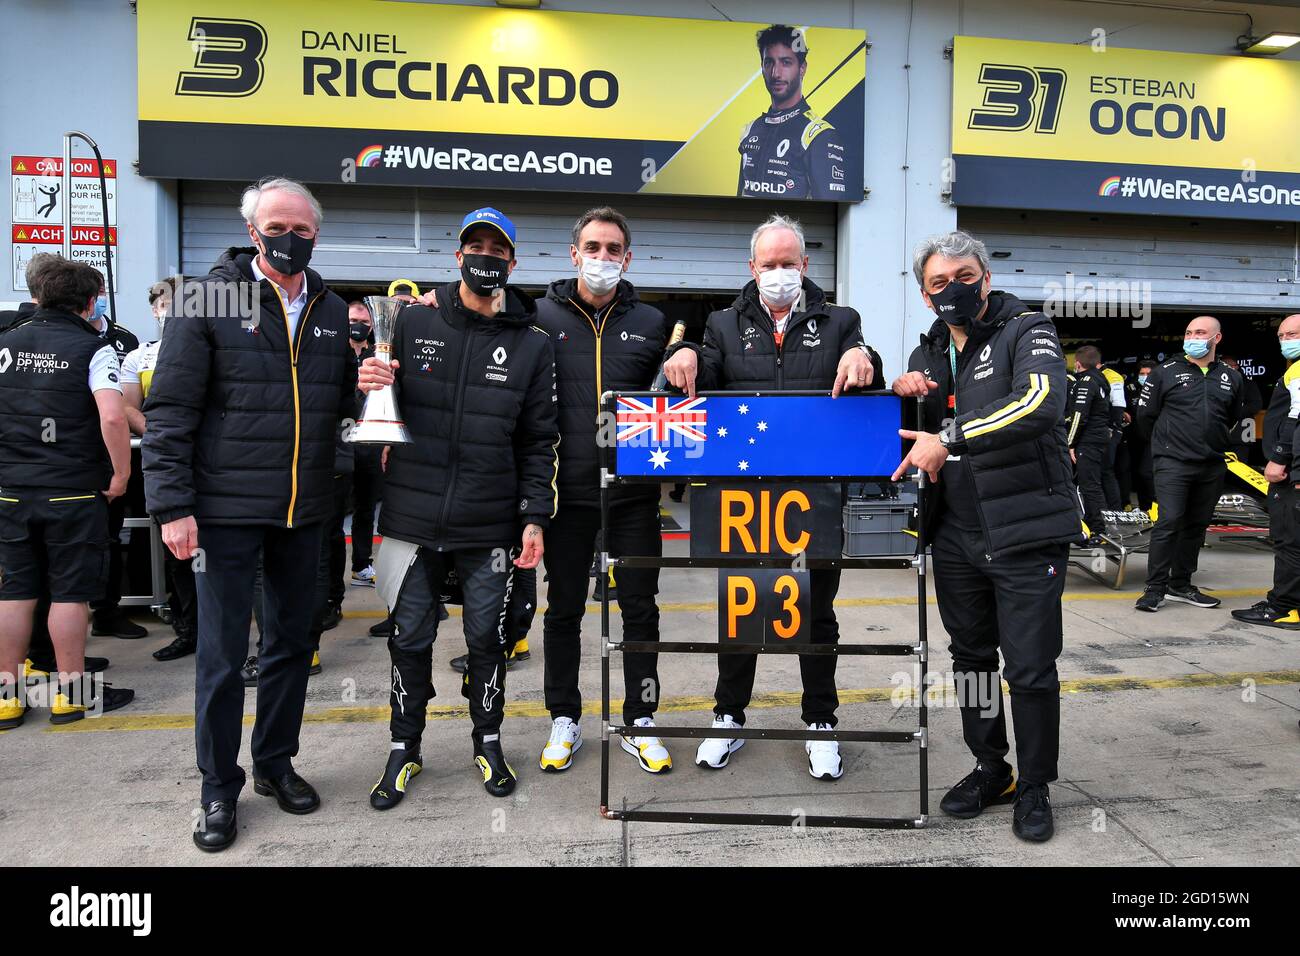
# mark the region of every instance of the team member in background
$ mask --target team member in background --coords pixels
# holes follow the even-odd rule
[[[169,550],[164,550],[165,574],[170,583],[168,603],[172,614],[172,627],[176,637],[171,643],[153,652],[153,657],[160,662],[173,660],[193,654],[197,645],[198,610],[193,569],[190,561],[181,561]],[[138,437],[146,434],[147,422],[142,411],[143,403],[148,394],[161,343],[160,338],[140,346],[131,352],[122,363],[122,385],[127,417],[132,433]],[[149,303],[161,336],[169,310],[175,300],[175,283],[171,280],[163,280],[150,287]]]
[[[753,277],[729,308],[709,315],[702,347],[685,341],[674,346],[663,368],[670,384],[694,397],[696,390],[719,389],[748,391],[829,390],[837,397],[844,388],[869,387],[881,373],[880,359],[863,342],[861,319],[856,310],[828,303],[823,291],[807,277],[808,259],[802,227],[792,219],[776,214],[761,224],[751,236],[750,272]],[[721,735],[705,739],[697,749],[696,765],[722,769],[745,739],[725,737],[725,731],[742,727],[753,689],[757,654],[719,654],[713,726]],[[831,655],[799,655],[803,688],[802,719],[811,731],[833,730],[839,701],[835,683],[836,658]],[[836,569],[810,570],[812,643],[838,643],[839,631],[833,605],[841,573]],[[820,739],[805,741],[809,774],[818,779],[838,779],[844,770],[837,741]]]
[[[391,446],[387,460],[385,503],[379,519],[386,549],[404,543],[415,548],[391,609],[391,738],[386,765],[369,798],[375,810],[389,809],[402,800],[409,780],[422,769],[421,743],[432,686],[430,671],[444,582],[453,567],[463,592],[463,627],[470,660],[461,686],[472,716],[474,760],[488,793],[501,798],[513,792],[517,781],[500,744],[508,645],[504,622],[515,568],[535,568],[543,556],[543,533],[555,513],[556,446],[558,442],[554,356],[548,336],[535,325],[536,307],[531,297],[506,281],[515,264],[516,227],[495,208],[480,208],[463,218],[456,257],[462,279],[438,288],[435,307],[411,304],[397,314],[392,367],[373,357],[363,363],[359,382],[365,391],[396,382],[411,443]]]
[[[1068,423],[1067,442],[1076,468],[1078,488],[1084,505],[1084,517],[1090,536],[1086,543],[1092,548],[1101,544],[1100,534],[1105,530],[1102,512],[1108,503],[1103,488],[1103,472],[1107,471],[1107,464],[1112,431],[1110,387],[1101,369],[1101,353],[1095,346],[1085,345],[1076,350],[1074,366],[1075,375],[1068,401]]]
[[[358,587],[374,587],[374,570],[372,564],[375,514],[382,497],[383,485],[382,446],[353,444],[352,505],[351,584]],[[349,340],[358,369],[363,361],[374,354],[372,318],[362,301],[355,300],[349,303]]]
[[[1219,321],[1209,316],[1198,316],[1185,329],[1184,354],[1152,368],[1138,401],[1137,424],[1149,436],[1152,449],[1157,521],[1151,535],[1146,586],[1135,605],[1137,610],[1155,613],[1166,599],[1203,608],[1219,607],[1221,601],[1202,592],[1190,583],[1225,477],[1224,452],[1228,450],[1231,430],[1242,419],[1242,375],[1216,359],[1216,347],[1223,338]]]
[[[757,40],[762,76],[771,101],[770,108],[745,127],[739,145],[741,159],[737,195],[748,197],[771,198],[775,196],[840,201],[846,200],[844,173],[847,164],[843,144],[831,124],[813,112],[804,97],[803,82],[807,69],[808,48],[801,29],[777,23],[758,33]]]
[[[237,837],[237,800],[246,779],[239,762],[245,692],[240,670],[247,653],[257,559],[263,553],[267,620],[251,745],[255,793],[274,797],[285,813],[308,814],[321,805],[317,791],[294,770],[313,646],[312,630],[318,563],[325,522],[330,514],[338,422],[354,413],[355,372],[348,347],[346,305],[308,266],[323,217],[319,203],[301,183],[272,177],[246,189],[239,206],[254,247],[228,249],[168,323],[144,410],[149,424],[142,442],[149,512],[161,523],[164,544],[182,562],[202,550],[203,569],[195,574],[199,605],[199,636],[195,666],[195,742],[202,779],[201,811],[192,839],[202,851],[222,851]]]
[[[1108,390],[1111,429],[1105,464],[1102,475],[1102,486],[1108,508],[1113,511],[1122,511],[1129,501],[1127,482],[1120,477],[1128,468],[1123,442],[1124,430],[1131,421],[1131,416],[1128,411],[1123,376],[1112,368],[1100,367],[1100,372],[1104,376]]]
[[[82,679],[89,612],[87,602],[103,593],[108,538],[105,500],[124,494],[130,469],[130,439],[123,407],[116,354],[89,324],[101,278],[90,265],[62,261],[48,266],[41,282],[39,307],[0,332],[0,569],[0,731],[20,725],[25,713],[24,663],[38,599],[46,593],[51,601],[47,621],[57,657],[58,673],[51,704],[51,723],[62,724],[127,705],[134,694]]]
[[[1151,451],[1149,436],[1144,435],[1140,427],[1130,421],[1130,427],[1125,430],[1131,481],[1141,510],[1149,512],[1154,502],[1154,487]],[[1149,358],[1143,358],[1139,363],[1135,374],[1126,384],[1127,407],[1136,409],[1141,392],[1156,362]]]
[[[989,256],[983,243],[960,231],[923,240],[914,253],[914,272],[926,303],[939,317],[909,360],[909,371],[894,382],[893,390],[903,397],[923,397],[924,433],[900,432],[916,442],[893,478],[913,466],[939,482],[927,511],[939,613],[948,632],[965,742],[977,760],[975,769],[944,796],[940,809],[957,818],[973,818],[989,805],[1013,801],[1013,833],[1026,841],[1048,841],[1054,832],[1048,785],[1058,776],[1060,705],[1056,660],[1062,649],[1062,598],[1069,544],[1081,538],[1077,498],[1072,487],[1063,422],[1066,374],[1054,323],[1010,294],[990,290]],[[1015,730],[1019,784],[1005,758],[1009,750],[998,663],[1001,651]]]
[[[1300,413],[1300,312],[1284,318],[1277,331],[1282,354],[1288,366],[1276,384],[1264,422],[1262,444],[1268,463],[1263,474],[1269,482],[1270,533],[1274,543],[1274,571],[1273,586],[1264,599],[1249,608],[1232,610],[1233,618],[1248,623],[1300,631],[1300,518],[1296,515],[1300,502],[1300,449],[1293,439]]]
[[[632,260],[630,228],[623,214],[608,206],[588,210],[573,224],[570,256],[577,274],[553,281],[538,306],[537,324],[548,334],[555,352],[560,435],[557,512],[547,536],[548,605],[544,620],[545,702],[553,721],[550,735],[540,754],[540,767],[547,771],[566,771],[581,743],[582,698],[579,686],[580,630],[586,607],[589,559],[601,527],[597,430],[602,392],[648,389],[663,359],[667,331],[662,313],[639,300],[634,286],[623,277]],[[657,773],[671,769],[671,757],[652,729],[660,695],[657,654],[625,653],[623,723],[648,729],[643,735],[621,739],[621,748],[636,757],[643,771]],[[632,485],[612,490],[606,542],[611,555],[661,555],[658,486]],[[617,593],[625,641],[659,641],[658,569],[619,568]]]
[[[38,600],[34,618],[28,658],[25,668],[29,680],[47,680],[50,673],[58,670],[55,652],[47,627],[50,604],[48,593],[43,593]],[[20,304],[18,309],[0,312],[0,333],[15,322],[29,317],[37,311],[40,290],[47,270],[65,262],[60,255],[49,253],[36,253],[25,266],[25,279],[31,300]],[[97,673],[106,670],[110,663],[108,658],[86,656],[84,666],[84,673]]]

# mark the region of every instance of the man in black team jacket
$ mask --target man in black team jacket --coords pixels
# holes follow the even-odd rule
[[[1222,337],[1220,323],[1211,316],[1199,316],[1187,325],[1183,354],[1153,367],[1138,400],[1137,425],[1150,438],[1158,519],[1151,534],[1146,585],[1135,606],[1138,611],[1156,612],[1166,599],[1206,609],[1220,606],[1221,600],[1201,592],[1191,582],[1226,473],[1224,454],[1230,447],[1232,429],[1241,423],[1244,379],[1241,373],[1216,359],[1216,348]]]
[[[1077,471],[1077,482],[1083,503],[1085,520],[1090,534],[1089,545],[1099,545],[1103,524],[1102,513],[1107,502],[1103,486],[1103,472],[1107,467],[1112,428],[1110,386],[1100,367],[1102,353],[1094,346],[1084,345],[1075,354],[1075,379],[1070,391],[1067,409],[1067,440]]]
[[[251,743],[256,793],[274,796],[283,811],[303,815],[319,807],[319,795],[293,770],[314,643],[311,633],[321,539],[332,509],[337,425],[355,413],[355,370],[349,356],[347,307],[307,265],[320,228],[321,208],[305,187],[287,179],[268,179],[244,191],[241,210],[256,248],[230,248],[169,320],[143,411],[148,422],[142,445],[148,510],[162,526],[162,540],[179,561],[201,554],[195,575],[199,606],[199,633],[196,655],[195,736],[202,781],[203,816],[192,837],[201,850],[222,850],[237,837],[236,801],[246,778],[238,762],[245,691],[240,671],[246,657],[256,565],[261,551],[267,627],[259,662],[257,712]]]
[[[681,343],[664,366],[670,383],[694,396],[696,390],[831,390],[836,397],[843,389],[869,386],[880,374],[880,357],[865,346],[857,311],[828,303],[821,289],[806,277],[808,260],[800,224],[783,216],[773,216],[756,229],[751,239],[751,280],[730,308],[709,315],[702,347]],[[756,672],[756,655],[720,654],[713,727],[723,731],[743,726]],[[836,722],[835,656],[801,655],[799,659],[803,685],[802,718],[811,730],[830,730]],[[813,643],[837,643],[839,634],[832,603],[839,586],[839,570],[810,570]],[[806,743],[810,774],[819,779],[837,779],[843,771],[837,742],[817,739]],[[696,764],[714,769],[723,768],[744,738],[706,738],[697,750]]]
[[[975,770],[950,790],[940,803],[944,813],[961,818],[975,817],[989,804],[1014,800],[1013,830],[1021,838],[1043,842],[1054,833],[1047,784],[1056,779],[1059,744],[1059,683],[1055,661],[1062,649],[1062,598],[1069,544],[1083,540],[1078,502],[1071,476],[1065,429],[1066,369],[1053,322],[1007,293],[990,291],[989,259],[984,244],[960,231],[923,240],[914,254],[914,272],[927,305],[940,316],[909,359],[909,371],[894,382],[893,391],[905,397],[923,397],[924,432],[901,432],[916,442],[893,478],[914,465],[939,484],[927,514],[939,611],[948,635],[965,741],[977,760]],[[1018,788],[1005,757],[1009,750],[998,670],[999,649],[1010,691],[1020,779]]]
[[[1300,631],[1300,514],[1296,511],[1300,503],[1300,446],[1295,441],[1295,429],[1300,416],[1300,312],[1283,319],[1277,331],[1279,342],[1287,367],[1275,386],[1265,418],[1261,442],[1267,461],[1264,476],[1269,483],[1270,532],[1274,542],[1274,563],[1273,586],[1264,598],[1251,607],[1231,611],[1233,618],[1247,623]]]
[[[432,646],[437,634],[439,598],[448,570],[454,569],[463,591],[463,626],[469,657],[462,685],[473,723],[474,760],[489,794],[503,798],[512,792],[517,780],[500,747],[507,648],[505,619],[515,568],[535,568],[543,555],[543,533],[555,512],[557,426],[554,357],[547,335],[536,326],[536,306],[526,293],[505,283],[515,264],[515,228],[496,209],[482,208],[464,217],[457,257],[463,279],[437,289],[437,306],[409,305],[397,315],[391,370],[373,356],[363,363],[359,381],[365,391],[395,381],[412,442],[390,447],[379,530],[389,548],[395,540],[417,546],[392,609],[391,745],[385,771],[371,793],[371,806],[382,811],[400,803],[409,780],[422,769],[420,745],[431,687]]]

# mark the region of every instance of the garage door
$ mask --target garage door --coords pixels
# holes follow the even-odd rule
[[[456,277],[453,255],[461,219],[477,202],[494,204],[512,218],[519,231],[519,265],[511,280],[520,285],[541,287],[559,276],[573,274],[568,252],[572,222],[599,197],[511,193],[480,194],[475,192],[337,185],[312,187],[326,211],[322,234],[311,264],[330,282],[384,284],[395,278],[410,278],[424,287]],[[740,200],[730,201],[619,196],[614,205],[629,218],[633,240],[633,261],[628,277],[643,291],[691,291],[736,290],[748,279],[749,237],[755,225],[771,211],[784,212],[803,221],[809,248],[811,278],[825,290],[835,289],[836,208],[831,204],[805,204],[777,207]],[[187,274],[204,274],[227,246],[249,244],[238,206],[242,184],[218,182],[183,182],[182,187],[182,270]]]
[[[1150,283],[1151,305],[1156,308],[1227,311],[1300,310],[1300,276],[1297,272],[1297,223],[1260,223],[1231,220],[1195,220],[1166,217],[1101,216],[1088,214],[970,209],[959,212],[958,225],[984,240],[993,258],[994,287],[1015,293],[1030,304],[1042,304],[1050,282],[1067,287],[1085,282]]]

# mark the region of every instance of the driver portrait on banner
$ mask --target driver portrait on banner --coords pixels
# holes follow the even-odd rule
[[[831,123],[814,112],[805,98],[804,85],[809,51],[803,29],[775,23],[756,34],[763,81],[770,98],[770,108],[744,127],[738,149],[741,156],[737,195],[750,198],[772,197],[840,201],[846,200],[846,158],[843,142]]]

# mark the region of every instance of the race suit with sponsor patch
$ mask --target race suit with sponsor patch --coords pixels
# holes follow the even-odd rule
[[[753,198],[780,196],[791,198],[846,201],[846,165],[844,147],[834,127],[811,110],[805,99],[785,110],[765,112],[745,127],[738,148],[741,160],[737,195]]]

